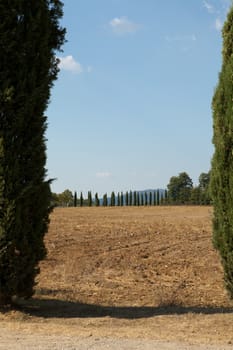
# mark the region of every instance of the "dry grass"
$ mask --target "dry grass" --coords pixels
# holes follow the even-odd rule
[[[230,342],[233,333],[232,308],[223,285],[222,270],[217,253],[213,250],[211,240],[211,219],[212,211],[210,207],[184,207],[104,208],[78,208],[56,209],[52,214],[49,232],[45,238],[49,256],[41,264],[41,270],[34,299],[18,310],[11,310],[1,315],[2,326],[11,327],[18,327],[26,332],[36,332],[38,323],[43,332],[68,334],[132,337],[143,337],[161,339],[191,340],[195,342],[221,343]]]

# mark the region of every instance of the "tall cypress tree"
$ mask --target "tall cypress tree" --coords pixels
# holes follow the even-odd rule
[[[115,195],[114,190],[111,194],[111,199],[110,204],[111,206],[115,206]]]
[[[232,149],[233,141],[233,7],[231,7],[222,32],[223,36],[222,67],[219,77],[219,81],[213,97],[212,105],[213,113],[213,127],[214,131],[213,140],[215,151],[212,161],[211,180],[211,188],[214,208],[213,231],[213,240],[215,248],[219,250],[224,270],[225,283],[231,297],[233,298],[233,209],[233,153]]]
[[[149,204],[151,207],[152,203],[152,192],[150,190],[149,197]]]
[[[129,195],[128,190],[125,195],[125,205],[128,206],[129,204]]]
[[[129,196],[129,206],[132,206],[133,196],[133,194],[131,190],[130,189]]]
[[[144,196],[145,200],[145,204],[147,207],[148,203],[148,196],[146,191]]]
[[[123,206],[124,204],[124,197],[123,192],[121,192],[120,197],[120,205]]]
[[[117,206],[120,206],[120,193],[118,191],[117,200]]]
[[[75,190],[74,195],[74,207],[77,207],[77,193]]]
[[[83,207],[84,201],[83,195],[81,191],[80,198],[80,207]]]
[[[108,202],[107,193],[103,195],[103,206],[106,206],[104,207],[108,206]]]
[[[98,193],[96,193],[95,196],[95,206],[98,207],[99,207],[100,202],[98,197]]]
[[[92,205],[92,196],[91,191],[88,191],[88,206],[91,207]]]
[[[45,134],[47,123],[44,113],[48,105],[50,97],[50,90],[57,77],[58,69],[58,62],[55,52],[60,49],[64,42],[65,30],[60,27],[59,21],[62,16],[62,3],[58,0],[14,0],[8,1],[0,0],[0,153],[0,304],[10,303],[13,295],[24,297],[30,297],[33,293],[35,276],[39,273],[38,262],[47,255],[43,240],[48,227],[51,195],[50,190],[50,181],[46,180],[46,155]]]
[[[134,191],[133,196],[133,205],[136,206],[137,204],[137,191]]]

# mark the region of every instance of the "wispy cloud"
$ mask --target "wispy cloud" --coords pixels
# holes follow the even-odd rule
[[[223,26],[223,23],[222,22],[218,17],[215,21],[215,27],[217,31],[221,31]]]
[[[210,3],[206,1],[203,1],[203,6],[205,7],[208,12],[208,13],[212,14],[215,13],[215,9],[213,5]]]
[[[96,175],[97,178],[109,178],[111,175],[111,173],[109,172],[97,172]]]
[[[60,69],[70,71],[74,73],[79,74],[83,72],[83,68],[81,64],[77,61],[74,59],[72,55],[67,55],[69,56],[62,57],[58,57],[60,62],[59,63],[59,67]]]
[[[171,36],[167,36],[165,37],[166,41],[171,42],[193,42],[197,40],[197,38],[195,34],[191,34],[193,35],[183,35]]]
[[[223,26],[223,17],[224,19],[230,7],[232,4],[232,0],[221,0],[219,1],[219,5],[217,8],[217,4],[215,7],[210,1],[204,0],[203,1],[203,5],[204,7],[211,16],[212,14],[215,18],[213,27],[218,31],[221,31]]]
[[[140,25],[128,19],[128,18],[124,16],[122,17],[117,17],[112,19],[109,23],[109,25],[114,33],[118,35],[122,35],[131,33],[135,33],[140,27]]]

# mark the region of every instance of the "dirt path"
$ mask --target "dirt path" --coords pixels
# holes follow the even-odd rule
[[[154,349],[163,350],[228,350],[233,349],[231,345],[222,346],[218,345],[217,346],[211,345],[197,345],[185,344],[174,342],[163,342],[145,339],[128,339],[106,338],[83,338],[63,336],[58,335],[54,336],[16,333],[12,331],[1,329],[0,334],[0,349],[9,350],[76,350],[102,350],[106,349],[117,350],[156,350]]]

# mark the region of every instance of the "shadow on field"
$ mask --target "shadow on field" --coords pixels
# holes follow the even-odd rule
[[[226,314],[233,313],[233,308],[215,307],[196,307],[174,306],[169,306],[148,307],[144,306],[140,307],[132,307],[128,306],[124,307],[118,306],[108,306],[94,305],[62,300],[52,299],[40,299],[34,298],[26,302],[23,302],[17,305],[17,309],[31,316],[47,318],[91,318],[104,317],[108,316],[113,318],[126,319],[132,319],[149,318],[154,316],[167,315],[182,315],[190,313],[211,315],[216,314]]]

